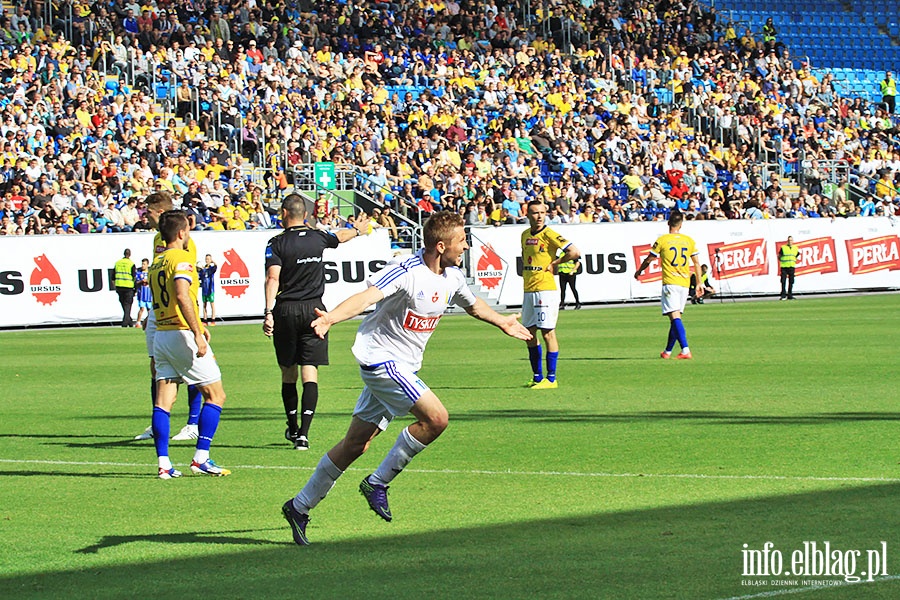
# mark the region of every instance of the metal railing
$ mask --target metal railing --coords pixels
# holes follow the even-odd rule
[[[369,174],[356,165],[344,164],[334,164],[335,180],[333,189],[325,188],[315,180],[315,163],[303,163],[286,168],[286,172],[293,178],[293,187],[296,192],[311,192],[313,197],[323,194],[332,207],[336,206],[342,214],[351,210],[355,215],[362,211],[371,212],[371,208],[383,206],[385,194],[390,194],[398,199],[398,195],[394,190],[371,181]],[[399,198],[397,203],[391,203],[392,213],[399,235],[398,245],[415,251],[422,247],[421,231],[423,214],[416,206],[408,206],[409,212],[402,211]],[[352,191],[354,196],[351,201],[337,192]]]

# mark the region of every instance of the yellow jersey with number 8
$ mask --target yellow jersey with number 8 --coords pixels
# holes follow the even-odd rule
[[[650,254],[654,256],[659,257],[662,271],[662,285],[676,285],[689,288],[692,261],[691,257],[698,254],[694,240],[688,236],[678,233],[669,233],[659,237],[651,248]]]
[[[149,275],[153,301],[152,305],[155,315],[158,330],[190,330],[177,301],[175,280],[182,279],[188,281],[190,285],[190,298],[196,317],[198,304],[199,281],[194,263],[196,258],[188,251],[173,248],[165,251],[157,256],[150,268]]]

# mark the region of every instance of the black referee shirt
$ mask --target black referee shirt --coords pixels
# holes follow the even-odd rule
[[[276,265],[281,267],[277,302],[294,301],[307,301],[319,299],[324,295],[325,275],[322,259],[325,248],[336,248],[340,242],[334,234],[303,226],[295,226],[287,229],[270,240],[267,245],[265,266],[267,273],[270,266]]]

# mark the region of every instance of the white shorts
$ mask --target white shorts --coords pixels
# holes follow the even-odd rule
[[[151,307],[147,318],[145,332],[145,338],[148,356],[149,358],[154,358],[154,341],[157,328],[155,316],[155,312]]]
[[[549,330],[555,329],[558,318],[560,299],[560,294],[559,290],[524,292],[521,323],[526,327],[536,327],[540,329]]]
[[[677,285],[667,284],[662,286],[662,291],[661,302],[663,315],[667,315],[673,312],[683,312],[687,301],[689,288]]]
[[[377,365],[361,367],[360,373],[365,386],[358,399],[353,415],[364,421],[374,424],[384,431],[394,417],[406,415],[418,399],[430,389],[415,373],[393,361]]]
[[[221,380],[221,372],[210,347],[205,355],[199,358],[196,356],[197,348],[193,333],[188,330],[158,330],[155,334],[154,354],[156,366],[156,380],[169,379],[192,385],[205,386]]]

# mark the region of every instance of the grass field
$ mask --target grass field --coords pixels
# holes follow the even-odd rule
[[[781,596],[783,592],[824,599],[900,598],[897,510],[900,485],[898,438],[898,295],[803,299],[795,302],[711,303],[689,308],[685,321],[695,360],[665,362],[657,358],[668,326],[655,305],[561,313],[560,390],[531,391],[521,387],[530,375],[525,346],[466,316],[446,316],[429,345],[421,375],[450,409],[452,426],[391,487],[394,522],[387,525],[370,512],[355,488],[361,478],[376,467],[403,425],[396,422],[348,472],[312,516],[309,548],[296,547],[279,507],[301,487],[319,458],[344,432],[361,383],[349,349],[357,323],[344,323],[331,331],[331,366],[321,370],[320,402],[308,453],[288,450],[273,350],[256,325],[219,326],[212,337],[229,396],[212,452],[218,463],[234,470],[232,477],[157,481],[153,443],[130,440],[150,422],[146,361],[141,331],[115,328],[0,332],[0,598],[458,598],[722,599]],[[887,576],[849,586],[817,589],[809,580],[836,580],[822,576],[744,577],[742,551],[772,542],[790,570],[792,552],[813,541],[843,551],[861,550],[855,573],[867,570],[866,551],[887,544]],[[190,443],[173,442],[172,459],[183,467],[193,454]],[[183,391],[173,412],[173,432],[182,426],[186,407]]]

